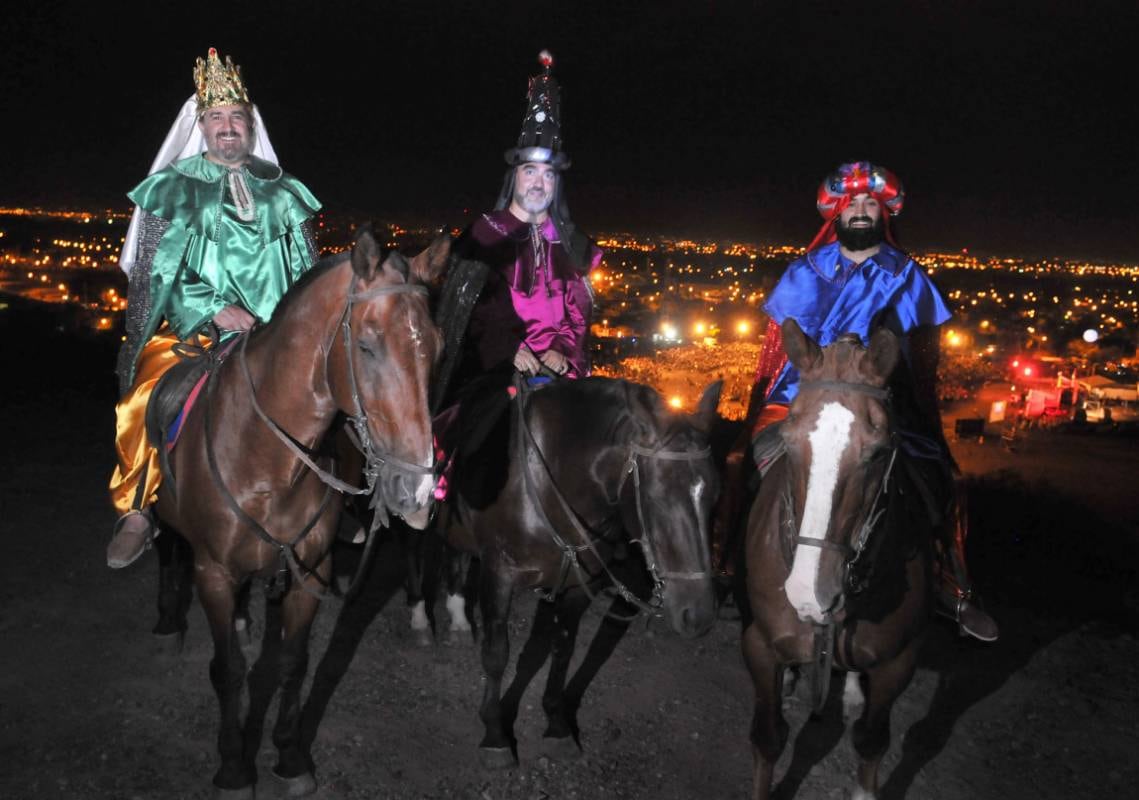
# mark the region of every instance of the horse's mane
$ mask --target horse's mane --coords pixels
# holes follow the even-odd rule
[[[350,253],[346,251],[326,256],[320,260],[311,268],[302,274],[300,278],[288,289],[276,308],[273,315],[274,319],[281,315],[296,302],[298,297],[304,294],[308,287],[323,275],[350,258]]]

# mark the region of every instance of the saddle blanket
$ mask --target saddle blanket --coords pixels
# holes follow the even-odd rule
[[[171,423],[167,431],[165,446],[168,452],[172,450],[176,444],[184,421],[188,416],[207,380],[212,370],[207,370],[195,383],[183,404],[181,409]],[[219,362],[227,356],[240,337],[234,337],[222,345],[217,356]]]

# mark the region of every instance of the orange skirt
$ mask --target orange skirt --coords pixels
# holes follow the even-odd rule
[[[158,452],[148,443],[145,425],[146,410],[152,391],[163,374],[180,359],[172,349],[180,340],[165,326],[146,343],[138,357],[134,386],[116,405],[116,450],[118,461],[110,482],[110,492],[112,503],[120,516],[132,510],[142,510],[154,502],[161,479]]]

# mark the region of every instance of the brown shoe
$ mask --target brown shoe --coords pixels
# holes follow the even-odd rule
[[[107,563],[110,568],[119,569],[131,565],[151,545],[155,532],[150,518],[145,512],[131,511],[118,519],[114,527],[114,535],[107,549]]]
[[[978,606],[966,599],[962,599],[958,605],[957,620],[961,634],[970,636],[983,642],[993,642],[999,638],[999,629],[994,619]]]

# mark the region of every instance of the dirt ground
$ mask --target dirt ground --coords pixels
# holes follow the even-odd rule
[[[973,536],[970,545],[976,580],[1004,633],[994,646],[960,639],[951,625],[939,621],[927,639],[915,680],[894,709],[894,741],[884,763],[882,797],[950,799],[1132,797],[1139,779],[1139,663],[1136,534],[1139,529],[1136,441],[1097,435],[1038,434],[1008,453],[997,438],[956,444],[956,454],[972,481]],[[205,798],[211,796],[217,709],[206,675],[210,649],[204,617],[195,603],[183,654],[160,658],[151,636],[157,571],[150,557],[121,572],[103,566],[111,516],[103,490],[112,461],[112,354],[108,345],[54,340],[5,349],[0,498],[0,798]],[[474,800],[562,798],[735,798],[747,795],[752,761],[747,736],[752,692],[738,650],[738,622],[723,618],[706,638],[684,642],[655,622],[637,621],[604,662],[585,654],[587,642],[614,633],[594,607],[583,626],[578,663],[591,673],[578,716],[583,754],[566,762],[541,753],[543,670],[531,664],[506,674],[518,701],[518,767],[487,773],[478,764],[480,667],[476,649],[467,642],[422,648],[407,633],[408,612],[399,589],[403,561],[389,543],[364,594],[353,605],[326,602],[315,626],[305,719],[322,798],[460,798]],[[842,728],[838,679],[821,720],[810,721],[802,697],[785,703],[793,735],[779,770],[781,798],[845,797],[855,769],[852,751]],[[261,663],[251,670],[250,729],[265,790],[273,755],[269,734],[276,708],[265,699],[268,674]],[[522,596],[516,604],[511,633],[514,654],[526,645],[537,600]],[[264,629],[261,593],[256,589],[256,639]],[[351,569],[349,550],[337,569]]]

